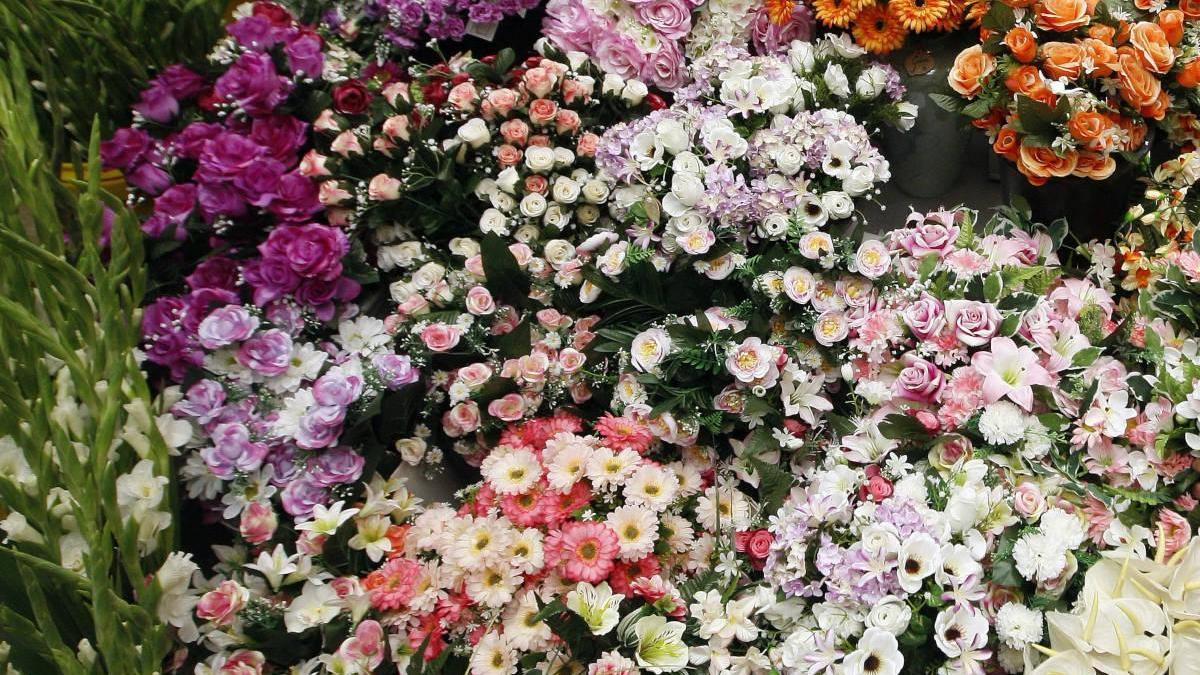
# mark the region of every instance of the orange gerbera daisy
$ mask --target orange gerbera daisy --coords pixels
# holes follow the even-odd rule
[[[908,32],[891,7],[894,2],[881,5],[872,5],[862,10],[855,20],[852,32],[856,42],[871,53],[882,54],[891,52],[901,47],[904,43]]]
[[[847,28],[860,12],[859,3],[854,0],[815,0],[812,5],[817,19],[822,23],[828,26],[840,28]]]
[[[990,0],[967,0],[966,19],[972,28],[979,28],[983,18],[987,15],[990,10],[991,4]]]
[[[792,20],[796,2],[793,0],[765,0],[764,7],[769,18],[772,23],[778,26],[788,25]]]
[[[950,11],[950,0],[890,0],[889,4],[901,22],[908,30],[919,33],[928,31],[935,27]]]
[[[949,9],[947,13],[934,27],[935,31],[948,32],[961,28],[967,7],[966,0],[949,0]]]

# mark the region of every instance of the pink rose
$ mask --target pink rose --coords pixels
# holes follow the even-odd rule
[[[489,403],[487,408],[489,415],[497,418],[503,421],[511,422],[519,420],[523,417],[525,404],[524,400],[520,394],[515,393],[511,393]]]
[[[351,193],[341,188],[339,183],[335,180],[321,182],[318,193],[318,198],[322,205],[329,206],[337,205],[354,196]]]
[[[491,328],[491,334],[496,336],[509,334],[519,325],[521,317],[512,306],[503,306],[498,310],[498,314]]]
[[[556,74],[546,68],[538,66],[530,69],[526,71],[522,79],[522,83],[526,90],[530,92],[534,97],[540,99],[545,97],[553,90],[556,83]]]
[[[973,455],[973,445],[969,439],[956,433],[940,437],[930,449],[929,456],[930,463],[939,468],[945,468],[953,466],[961,459],[970,459]]]
[[[496,150],[496,157],[500,166],[504,168],[514,166],[520,163],[523,157],[523,152],[515,146],[507,144],[502,144]]]
[[[582,404],[592,399],[593,393],[589,386],[586,382],[580,381],[570,385],[569,390],[572,400],[576,404]]]
[[[519,357],[516,362],[517,370],[517,376],[526,383],[540,383],[545,381],[546,375],[550,365],[550,361],[546,355],[538,353]]]
[[[1176,263],[1180,269],[1189,280],[1194,281],[1200,280],[1200,254],[1192,250],[1187,250],[1180,253],[1176,259]]]
[[[393,156],[392,151],[398,147],[398,146],[385,136],[377,136],[372,142],[372,148],[378,152],[390,158]]]
[[[477,429],[480,423],[480,412],[477,404],[473,400],[457,404],[443,415],[443,426],[446,433],[453,438],[460,437]]]
[[[389,104],[395,107],[397,98],[406,101],[410,101],[409,89],[409,83],[403,82],[393,82],[383,89],[382,94]]]
[[[1037,519],[1046,509],[1047,505],[1044,497],[1036,485],[1030,482],[1026,482],[1019,485],[1014,492],[1013,507],[1020,515],[1030,520]]]
[[[1164,559],[1170,560],[1175,553],[1187,545],[1192,536],[1192,529],[1188,520],[1179,514],[1168,509],[1161,509],[1158,516],[1158,524],[1160,528],[1158,536],[1158,547],[1164,550]]]
[[[487,96],[487,101],[494,110],[501,116],[507,116],[517,104],[518,98],[517,93],[510,89],[497,89],[490,92]]]
[[[931,254],[942,257],[954,249],[959,233],[959,228],[948,219],[936,218],[937,214],[933,214],[928,217],[914,212],[909,218],[910,227],[899,232],[899,240],[902,246],[915,258],[921,258]]]
[[[248,650],[237,650],[221,666],[215,675],[262,675],[265,662],[265,657],[261,652]]]
[[[213,622],[219,626],[230,625],[235,619],[237,614],[245,605],[249,597],[249,591],[233,580],[226,580],[213,590],[206,593],[202,596],[196,607],[196,616],[204,620]]]
[[[431,350],[437,352],[445,352],[451,350],[458,344],[463,331],[458,327],[439,322],[426,326],[421,332],[420,336],[425,345]]]
[[[302,159],[299,166],[299,173],[303,176],[311,178],[332,175],[326,166],[328,157],[320,154],[315,149],[308,151]]]
[[[472,82],[462,82],[451,89],[447,96],[447,101],[459,111],[471,112],[475,109],[478,98],[478,93]]]
[[[390,138],[405,141],[410,140],[410,119],[405,115],[394,115],[385,120],[381,130]]]
[[[960,342],[969,346],[978,347],[988,343],[998,331],[1001,320],[999,313],[994,306],[988,303],[964,300],[952,300],[945,303],[945,307],[947,318],[954,327],[956,336]]]
[[[340,128],[332,109],[326,109],[321,112],[313,124],[313,130],[320,132],[338,131]]]
[[[401,302],[397,309],[397,314],[402,317],[412,317],[427,313],[430,307],[430,303],[420,294],[414,293]]]
[[[477,278],[482,279],[486,277],[482,264],[482,259],[481,255],[475,255],[464,260],[464,269]]]
[[[303,531],[298,538],[296,544],[297,552],[313,556],[320,555],[323,553],[324,545],[328,537],[325,535],[308,531]]]
[[[637,16],[659,35],[670,40],[677,40],[686,36],[691,28],[691,7],[682,0],[650,0],[636,4],[636,10]]]
[[[934,400],[944,384],[944,375],[936,365],[924,359],[918,358],[911,358],[896,380],[894,386],[897,395],[908,400],[927,403]]]
[[[527,177],[524,182],[525,188],[527,193],[536,193],[545,196],[549,188],[548,179],[544,176],[534,174]]]
[[[893,492],[893,485],[888,479],[881,475],[871,476],[866,485],[866,490],[871,500],[879,502],[892,496]]]
[[[564,101],[568,104],[571,104],[578,100],[583,101],[587,101],[593,93],[594,85],[588,85],[573,79],[568,79],[563,82],[561,87]]]
[[[531,147],[553,147],[549,136],[544,134],[538,134],[530,137],[527,144]]]
[[[380,173],[373,177],[368,185],[368,197],[374,201],[390,201],[399,199],[401,193],[402,183],[399,179],[394,178],[384,173]]]
[[[558,134],[563,135],[576,133],[579,129],[581,122],[579,114],[572,110],[562,109],[557,112],[555,120],[556,130]]]
[[[530,103],[529,110],[529,115],[530,121],[536,125],[545,126],[553,122],[558,114],[558,104],[551,100],[538,98]]]
[[[525,121],[518,119],[504,121],[500,126],[500,132],[505,141],[514,145],[521,146],[525,145],[528,140],[530,129],[528,125]]]
[[[666,42],[661,44],[657,51],[647,55],[644,62],[641,66],[639,76],[641,80],[654,83],[660,88],[668,91],[676,89],[685,84],[688,78],[688,71],[684,62],[684,57],[676,42]]]
[[[352,154],[363,154],[362,148],[356,135],[350,129],[339,134],[331,144],[331,150],[343,157],[348,157]]]
[[[477,389],[490,380],[494,372],[492,368],[484,363],[476,363],[460,368],[457,372],[458,380],[462,382],[468,387],[473,390]]]
[[[574,348],[569,347],[560,351],[558,358],[559,363],[565,373],[573,373],[579,370],[586,362],[586,356],[581,352]]]
[[[249,543],[257,545],[270,540],[277,528],[277,516],[271,505],[265,502],[253,501],[244,510],[241,517],[239,527],[241,536]]]
[[[469,313],[477,316],[488,315],[495,312],[496,305],[490,292],[485,286],[474,286],[468,292],[466,298],[466,308]]]
[[[637,78],[645,60],[645,56],[636,43],[616,30],[602,33],[596,37],[594,59],[603,71],[617,75],[625,79],[632,79]]]
[[[510,252],[514,257],[518,266],[523,268],[529,265],[533,258],[533,251],[527,244],[521,243],[510,244],[508,248]]]
[[[764,529],[760,529],[752,532],[747,542],[746,547],[747,552],[753,557],[761,560],[766,558],[770,551],[774,538],[770,532]]]
[[[923,294],[920,298],[902,310],[901,315],[906,324],[916,337],[925,340],[941,333],[946,323],[944,306],[940,300],[928,294]]]
[[[539,310],[536,314],[536,318],[541,325],[548,329],[555,330],[568,327],[571,323],[570,317],[564,315],[552,308]]]

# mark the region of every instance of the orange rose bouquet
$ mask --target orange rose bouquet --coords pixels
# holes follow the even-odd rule
[[[955,95],[936,96],[938,103],[972,118],[972,124],[986,131],[996,153],[1008,159],[1035,186],[1067,175],[1102,180],[1113,174],[1119,155],[1139,152],[1152,125],[1172,145],[1192,148],[1200,136],[1200,24],[1200,3],[1184,0],[1176,4],[1136,0],[1130,5],[1092,0],[1008,0],[993,3],[981,25],[981,42],[959,52],[947,80]]]

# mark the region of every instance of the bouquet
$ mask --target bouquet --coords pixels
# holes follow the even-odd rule
[[[817,22],[828,29],[850,30],[857,44],[874,54],[887,54],[904,47],[910,35],[922,35],[930,33],[946,33],[956,31],[969,21],[976,26],[987,11],[989,3],[976,0],[936,0],[932,2],[908,0],[814,0],[811,5]],[[913,38],[916,40],[937,38]]]
[[[986,20],[981,43],[960,52],[947,79],[957,97],[942,97],[939,102],[970,117],[975,125],[986,130],[995,152],[1009,160],[1035,186],[1052,179],[1073,176],[1102,180],[1112,175],[1121,152],[1135,162],[1151,128],[1159,130],[1164,140],[1176,146],[1195,142],[1195,90],[1200,64],[1193,65],[1195,33],[1185,28],[1189,17],[1179,8],[1156,7],[1125,14],[1081,3],[1042,0],[1026,7],[994,2]]]

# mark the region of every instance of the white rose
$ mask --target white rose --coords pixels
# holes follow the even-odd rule
[[[472,239],[463,237],[458,237],[450,240],[448,247],[452,254],[466,258],[472,257],[480,252],[480,246],[478,242]]]
[[[563,209],[560,205],[555,203],[548,206],[542,217],[543,223],[548,226],[554,227],[560,230],[566,229],[570,221],[570,212]]]
[[[594,302],[600,296],[602,289],[591,282],[585,280],[580,286],[579,294],[580,302],[586,304]]]
[[[563,147],[556,147],[553,152],[554,152],[555,164],[560,167],[568,167],[575,163],[575,154],[570,149]]]
[[[419,291],[413,284],[402,280],[398,280],[389,285],[389,293],[392,299],[397,303],[402,303]]]
[[[547,207],[547,201],[540,193],[529,193],[520,201],[520,210],[523,216],[532,218],[541,216],[545,211]]]
[[[836,219],[848,218],[853,212],[854,208],[854,203],[851,197],[844,192],[838,191],[831,191],[821,195],[821,201],[830,216]]]
[[[395,446],[403,461],[413,466],[419,465],[427,450],[427,443],[423,439],[415,438],[401,439],[396,442]]]
[[[802,74],[810,72],[815,64],[815,56],[813,47],[811,43],[798,41],[794,41],[791,46],[788,52],[788,59],[793,70]]]
[[[507,227],[507,218],[504,213],[494,208],[489,208],[481,215],[479,225],[482,232],[488,233],[505,234],[508,232]]]
[[[621,92],[621,98],[631,106],[635,106],[641,103],[648,93],[648,89],[646,85],[638,80],[630,80],[625,85]]]
[[[672,169],[676,172],[682,172],[694,174],[699,174],[703,172],[705,168],[704,164],[697,155],[690,151],[677,153],[672,162]]]
[[[918,113],[918,108],[912,103],[905,101],[897,104],[897,109],[899,116],[897,123],[898,127],[903,131],[911,130],[915,124]]]
[[[514,167],[507,167],[497,175],[497,179],[494,183],[495,188],[486,194],[490,200],[497,192],[502,191],[510,195],[515,194],[516,185],[520,178],[519,174]]]
[[[786,176],[793,176],[800,172],[803,167],[804,161],[804,155],[797,146],[788,144],[779,148],[772,153],[772,157],[779,171]]]
[[[601,213],[599,208],[592,204],[583,204],[578,207],[576,211],[576,216],[580,223],[586,225],[590,225],[599,220]]]
[[[510,213],[516,208],[517,203],[513,196],[503,192],[497,192],[491,196],[491,202],[493,207],[506,213]]]
[[[702,180],[697,176],[693,174],[681,173],[677,173],[672,177],[671,194],[677,198],[679,202],[687,206],[693,206],[705,194],[705,186]]]
[[[823,79],[833,95],[843,98],[849,97],[850,93],[849,82],[840,64],[832,63],[826,67]]]
[[[843,188],[850,196],[859,196],[868,192],[872,187],[875,181],[874,173],[869,166],[860,166],[854,168],[847,177],[843,179]]]
[[[554,150],[546,147],[537,146],[526,149],[524,161],[525,165],[532,171],[536,173],[544,173],[550,171],[554,167],[556,159]]]
[[[668,153],[676,155],[690,148],[690,135],[679,121],[672,119],[662,120],[654,129],[661,143]]]
[[[787,232],[789,225],[789,219],[786,214],[778,213],[774,213],[767,216],[756,228],[759,236],[769,240],[774,240],[781,239]]]
[[[433,262],[429,262],[417,270],[413,275],[411,281],[418,288],[431,288],[445,277],[446,269],[441,265]]]
[[[406,260],[403,250],[404,245],[383,246],[378,249],[377,258],[377,264],[382,271],[390,271],[398,267],[404,266],[404,260]]]
[[[585,182],[580,190],[585,201],[591,204],[600,204],[605,202],[608,198],[610,189],[607,183],[599,179],[593,178]]]
[[[606,74],[602,82],[602,93],[616,95],[620,93],[625,88],[625,80],[618,75],[609,73],[611,74]]]
[[[474,148],[478,148],[485,144],[491,140],[491,134],[486,123],[480,118],[473,118],[458,128],[456,135],[460,140]]]
[[[580,194],[580,185],[573,180],[564,176],[560,176],[555,181],[552,188],[551,193],[555,201],[561,204],[573,204],[578,198]]]
[[[531,224],[527,224],[518,228],[513,237],[517,242],[527,244],[537,239],[540,233],[540,229],[536,226]]]
[[[572,260],[576,257],[576,250],[574,245],[567,241],[562,239],[554,239],[549,241],[544,245],[543,254],[546,260],[553,266],[558,267]]]
[[[640,333],[633,339],[630,349],[631,364],[641,372],[648,372],[657,367],[670,352],[672,347],[672,340],[664,329],[652,328]]]
[[[897,636],[903,633],[908,627],[911,617],[911,610],[907,603],[895,596],[886,596],[873,606],[867,616],[865,621],[867,628],[877,628]]]
[[[861,97],[867,99],[873,99],[880,95],[885,88],[887,75],[884,69],[876,66],[872,66],[861,73],[856,82],[855,87],[856,93]]]
[[[492,193],[499,189],[496,181],[490,178],[483,178],[477,185],[474,191],[474,194],[478,199],[483,200],[487,199]]]

